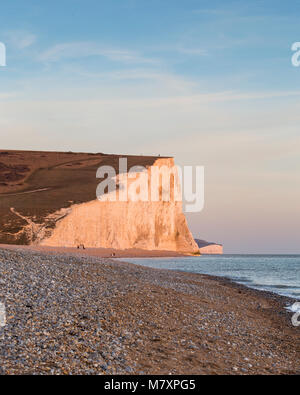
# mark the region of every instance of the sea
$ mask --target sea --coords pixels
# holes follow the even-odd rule
[[[300,298],[300,255],[203,255],[198,257],[155,258],[126,258],[127,262],[149,267],[156,268],[211,275],[227,278],[235,282],[254,289],[272,292],[276,294],[289,297],[293,299],[297,302]]]

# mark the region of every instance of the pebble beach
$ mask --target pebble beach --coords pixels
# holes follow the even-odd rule
[[[23,374],[61,375],[88,374],[92,375],[131,374],[300,374],[300,329],[291,325],[291,314],[284,309],[289,300],[269,293],[252,290],[223,279],[196,274],[148,268],[106,258],[76,254],[45,253],[37,251],[0,249],[0,301],[6,307],[6,326],[0,329],[0,374],[8,375]]]

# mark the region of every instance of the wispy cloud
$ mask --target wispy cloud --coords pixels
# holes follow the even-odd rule
[[[166,72],[152,68],[139,68],[119,70],[105,72],[95,73],[76,68],[72,68],[72,73],[76,73],[84,77],[98,81],[104,81],[110,84],[111,83],[122,81],[130,83],[133,82],[140,82],[145,84],[148,82],[158,84],[161,88],[165,88],[169,93],[171,92],[179,94],[186,94],[191,92],[191,89],[195,88],[198,84],[191,80],[170,72]]]
[[[195,14],[213,15],[223,16],[226,15],[233,15],[236,13],[232,10],[228,9],[223,9],[217,8],[219,9],[196,9],[192,11]]]
[[[208,55],[208,51],[206,49],[200,48],[192,48],[184,47],[180,47],[176,49],[178,50],[177,51],[182,54],[190,55],[201,56],[206,56]]]
[[[30,32],[19,30],[14,30],[6,32],[5,37],[6,37],[8,42],[14,47],[18,49],[23,49],[27,48],[31,46],[35,43],[37,39],[36,35]]]
[[[64,59],[76,59],[93,56],[101,56],[106,58],[112,61],[126,63],[130,64],[139,63],[149,63],[154,64],[158,62],[157,59],[153,59],[145,57],[138,52],[132,51],[126,49],[110,48],[104,46],[100,44],[92,42],[74,42],[70,43],[61,43],[53,46],[39,55],[38,59],[43,62],[56,62],[60,61]]]
[[[20,92],[0,92],[0,101],[5,100],[14,99],[20,96]]]

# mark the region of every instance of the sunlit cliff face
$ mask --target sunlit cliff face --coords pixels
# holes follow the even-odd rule
[[[189,229],[184,215],[182,211],[182,203],[176,199],[179,182],[178,175],[176,173],[170,183],[170,201],[163,201],[163,188],[158,184],[159,201],[137,201],[133,193],[129,193],[127,201],[120,201],[119,195],[122,190],[124,179],[124,174],[120,174],[117,178],[117,199],[106,198],[72,206],[65,217],[57,222],[50,236],[44,238],[37,243],[46,246],[57,246],[74,247],[83,244],[87,247],[124,249],[135,248],[150,250],[164,250],[194,253],[199,250]],[[162,158],[155,161],[154,166],[174,167],[174,160],[170,158]],[[137,179],[133,177],[129,181],[128,189],[132,191]],[[151,183],[151,165],[147,170],[148,179],[147,190]],[[136,184],[140,196],[145,195],[141,184]]]

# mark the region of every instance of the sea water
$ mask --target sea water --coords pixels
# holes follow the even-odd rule
[[[122,259],[132,263],[155,268],[167,269],[195,273],[205,274],[224,277],[243,285],[260,290],[268,291],[300,301],[300,255],[203,255],[198,257],[155,258],[130,258]]]

